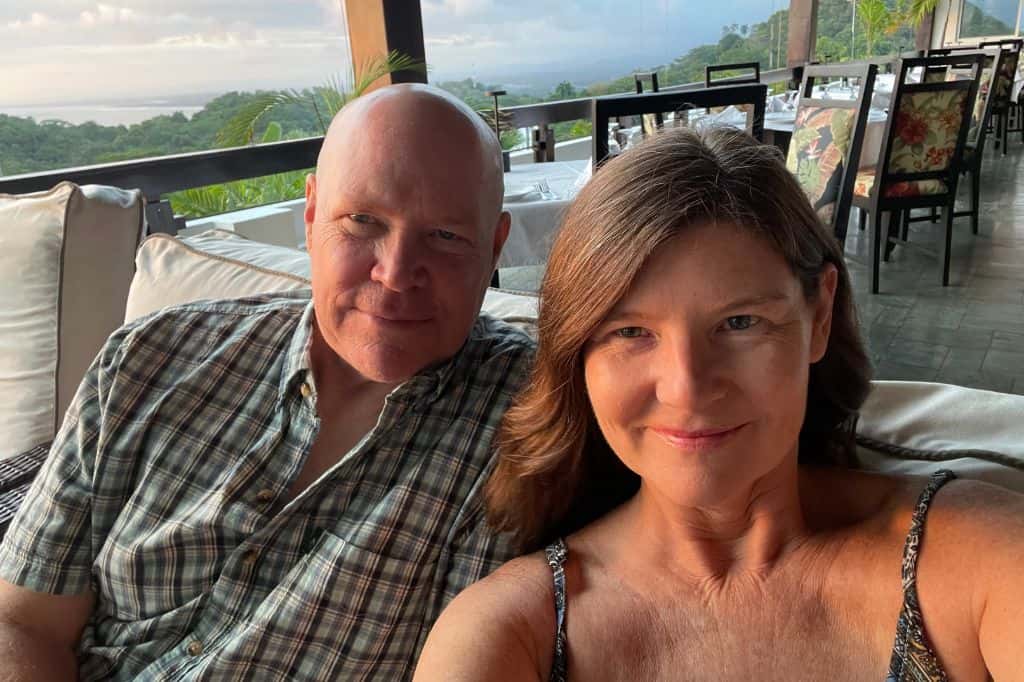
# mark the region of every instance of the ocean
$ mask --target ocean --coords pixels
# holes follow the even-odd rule
[[[75,125],[91,121],[103,126],[130,125],[158,116],[172,114],[178,110],[188,117],[204,108],[200,106],[192,106],[153,104],[131,105],[92,104],[85,103],[72,105],[8,106],[0,105],[0,113],[20,117],[32,117],[38,122],[49,119],[59,119]]]

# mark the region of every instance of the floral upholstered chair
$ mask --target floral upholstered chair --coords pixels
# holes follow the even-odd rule
[[[942,284],[948,286],[954,200],[975,96],[985,54],[965,54],[901,60],[892,100],[893,106],[877,167],[859,170],[855,183],[853,203],[872,218],[872,294],[879,291],[879,270],[883,243],[888,257],[890,242],[911,245],[898,232],[900,214],[914,208],[942,207],[945,219],[945,236],[942,252]],[[915,83],[906,83],[907,71],[916,68],[928,69],[942,66],[970,70],[970,79]],[[886,238],[882,238],[882,214],[889,214],[889,229]]]
[[[876,71],[876,65],[846,66],[808,65],[804,71],[793,135],[788,149],[787,168],[794,174],[806,193],[811,204],[825,225],[830,226],[840,243],[844,242],[851,205],[854,173],[848,170],[858,166],[866,118],[871,99]],[[822,80],[844,78],[859,84],[858,96],[852,100],[814,98],[815,85]]]
[[[1004,156],[1007,152],[1011,98],[1014,79],[1017,71],[1023,40],[1018,38],[984,42],[980,44],[980,48],[997,47],[1002,51],[1003,55],[998,68],[998,72],[992,96],[992,115],[998,119],[993,126],[996,137],[996,147],[1001,145]]]

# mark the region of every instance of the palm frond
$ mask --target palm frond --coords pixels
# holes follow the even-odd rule
[[[375,57],[365,60],[357,71],[355,84],[352,91],[352,97],[357,97],[363,94],[375,81],[384,76],[403,70],[418,71],[425,71],[424,64],[394,49],[384,57]]]
[[[920,25],[929,14],[935,11],[939,3],[939,0],[910,0],[906,12],[906,16],[909,23],[915,27]]]
[[[394,72],[406,70],[425,71],[425,64],[397,51],[392,51],[385,56],[366,60],[358,71],[356,82],[350,91],[346,89],[340,77],[330,76],[325,84],[302,92],[294,90],[260,94],[238,111],[217,133],[217,144],[222,147],[252,144],[260,120],[278,106],[293,104],[312,109],[324,134],[331,119],[351,100],[361,95],[378,79]]]
[[[301,97],[292,92],[277,92],[260,94],[240,109],[217,133],[217,144],[221,147],[241,146],[252,143],[255,134],[255,130],[261,118],[274,108],[283,104],[301,101]]]

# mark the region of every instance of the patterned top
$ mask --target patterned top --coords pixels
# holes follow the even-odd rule
[[[916,570],[919,551],[923,535],[925,518],[935,492],[956,475],[948,470],[941,470],[933,474],[918,501],[913,516],[911,528],[906,541],[902,564],[903,605],[897,624],[897,634],[886,682],[945,682],[947,677],[937,657],[928,643],[918,600],[916,586]],[[569,552],[563,539],[558,539],[545,549],[546,558],[553,571],[556,619],[555,649],[552,668],[549,677],[550,682],[567,682],[567,657],[565,623],[567,608],[564,567]]]
[[[455,594],[514,555],[507,542],[487,531],[480,492],[492,464],[490,443],[499,421],[528,366],[533,345],[525,333],[481,315],[462,349],[449,361],[419,374],[390,393],[375,427],[334,466],[289,503],[283,500],[317,436],[316,389],[310,369],[312,309],[308,292],[185,305],[144,318],[115,332],[87,373],[42,470],[0,548],[0,577],[33,590],[59,594],[96,593],[96,605],[79,647],[81,679],[350,680],[408,678],[433,620]]]

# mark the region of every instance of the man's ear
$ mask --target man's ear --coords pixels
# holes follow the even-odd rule
[[[306,204],[304,212],[305,234],[306,245],[308,250],[311,243],[312,229],[312,225],[315,219],[316,209],[316,177],[314,173],[311,173],[306,176],[305,188]]]
[[[492,271],[496,266],[504,244],[506,241],[510,231],[511,221],[511,217],[510,213],[506,211],[502,211],[499,216],[494,232],[494,238],[492,256]]]
[[[838,271],[833,263],[826,263],[820,275],[817,295],[814,305],[814,315],[810,348],[811,354],[811,364],[820,361],[826,352],[831,331],[835,295],[838,281]]]

